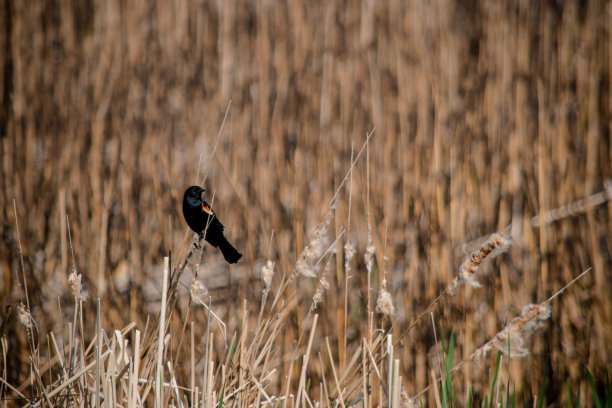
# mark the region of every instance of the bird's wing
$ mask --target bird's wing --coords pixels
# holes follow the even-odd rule
[[[201,204],[202,211],[212,216],[216,215],[215,214],[213,210],[211,208],[207,203],[203,201]]]
[[[213,224],[216,228],[220,228],[222,232],[224,230],[224,226],[223,225],[219,220],[216,214],[208,204],[204,201],[201,204],[202,212],[210,218],[206,221],[212,226]]]

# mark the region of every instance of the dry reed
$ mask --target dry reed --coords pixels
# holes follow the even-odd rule
[[[456,355],[465,358],[529,304],[536,304],[573,277],[576,271],[594,267],[582,284],[551,304],[551,315],[534,339],[527,361],[513,362],[503,381],[516,380],[519,406],[529,403],[547,369],[548,403],[563,404],[565,380],[580,385],[583,407],[590,403],[583,372],[587,365],[599,379],[604,376],[611,349],[610,210],[610,86],[612,82],[610,4],[598,0],[543,3],[524,1],[509,3],[440,1],[429,3],[388,1],[342,2],[130,2],[26,2],[10,0],[0,10],[0,200],[1,335],[0,396],[79,406],[94,401],[94,377],[107,400],[133,406],[153,401],[158,346],[165,343],[163,398],[177,405],[211,406],[224,398],[230,404],[294,405],[316,310],[319,316],[307,363],[300,405],[341,403],[355,404],[361,391],[366,408],[385,403],[390,389],[387,377],[386,330],[393,334],[394,351],[407,395],[415,395],[427,386],[435,363],[427,357],[433,342],[430,325],[421,319],[432,311],[458,334]],[[183,190],[196,182],[215,192],[215,208],[245,260],[230,268],[206,244],[194,251],[179,207]],[[516,243],[490,265],[468,263],[457,278],[462,260],[478,248],[464,244],[493,231],[502,231]],[[165,337],[159,339],[163,258],[172,252]],[[465,395],[467,379],[478,389],[485,390],[487,371],[471,364],[462,366],[465,381],[457,381],[457,395]],[[396,313],[391,321],[375,313],[378,289],[385,287]],[[194,276],[209,290],[197,303],[189,295]],[[332,206],[334,215],[309,249],[308,243]],[[273,261],[275,274],[268,288],[259,271]],[[474,277],[483,288],[462,285]],[[64,286],[71,277],[81,292]],[[35,328],[25,330],[18,316]],[[228,359],[235,332],[234,357]],[[312,299],[320,287],[321,303]],[[100,319],[95,303],[100,296]]]

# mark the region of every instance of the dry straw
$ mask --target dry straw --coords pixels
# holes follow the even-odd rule
[[[302,215],[300,198],[323,210],[339,164],[347,156],[352,133],[376,123],[383,142],[370,152],[372,227],[382,213],[389,218],[390,236],[408,265],[387,277],[400,328],[409,323],[402,318],[426,307],[453,280],[459,268],[440,284],[438,265],[450,265],[449,247],[468,230],[488,229],[511,222],[530,228],[529,210],[541,214],[530,224],[537,227],[588,210],[585,216],[535,235],[525,230],[525,247],[512,264],[529,273],[514,277],[511,264],[498,280],[479,278],[485,268],[467,272],[478,284],[499,284],[471,294],[496,299],[489,310],[497,313],[512,289],[545,294],[577,264],[594,264],[596,273],[593,288],[568,302],[565,314],[553,317],[567,346],[610,355],[609,283],[607,268],[610,221],[609,207],[591,208],[611,196],[607,192],[547,217],[546,210],[598,191],[602,179],[610,176],[609,149],[610,52],[609,2],[518,2],[517,7],[490,7],[483,0],[461,13],[453,13],[459,3],[377,2],[280,7],[244,8],[248,1],[238,3],[136,2],[133,7],[95,8],[83,16],[77,2],[58,2],[56,13],[16,1],[2,19],[12,21],[3,42],[10,45],[11,58],[6,60],[12,108],[4,113],[7,137],[2,139],[2,208],[9,209],[13,197],[27,205],[27,219],[21,221],[24,257],[30,248],[45,255],[43,269],[35,267],[36,253],[26,257],[31,300],[48,302],[31,306],[52,313],[37,321],[40,331],[62,327],[60,342],[68,360],[42,375],[46,381],[82,362],[72,331],[92,327],[94,310],[87,310],[67,331],[59,320],[66,307],[55,308],[52,281],[57,270],[70,274],[65,225],[57,226],[69,214],[75,221],[75,246],[84,279],[125,262],[129,271],[129,297],[103,299],[102,314],[109,325],[123,325],[128,317],[143,324],[158,297],[144,291],[158,269],[158,254],[171,246],[180,218],[166,231],[163,215],[177,216],[183,182],[201,158],[200,179],[217,186],[224,185],[223,199],[234,198],[225,218],[251,252],[251,260],[230,268],[227,283],[218,274],[206,284],[230,328],[240,327],[239,304],[247,295],[253,308],[261,294],[251,283],[259,274],[260,228],[280,228],[276,274],[293,271],[288,254],[297,240],[292,220]],[[313,346],[315,353],[322,333],[329,334],[337,369],[346,370],[338,349],[353,350],[364,336],[369,347],[377,325],[369,323],[377,303],[364,273],[362,232],[353,227],[350,238],[360,247],[350,281],[343,282],[340,260],[327,277],[335,295],[322,313]],[[271,315],[281,310],[290,315],[277,342],[272,342],[269,366],[279,368],[271,387],[255,372],[265,394],[287,375],[287,355],[302,325],[292,292],[272,295]],[[365,179],[356,171],[351,222],[362,227]],[[8,350],[9,370],[25,377],[29,372],[25,344]],[[414,355],[401,366],[425,382],[429,369]],[[143,362],[157,333],[154,316],[143,334]],[[340,321],[341,297],[350,303],[348,343]],[[5,222],[3,257],[19,259]],[[522,384],[531,370],[543,368],[541,357],[516,370]],[[168,320],[181,324],[202,310],[173,314],[169,295]],[[65,392],[88,394],[87,373]],[[183,374],[173,338],[169,355],[179,380]],[[477,338],[482,326],[452,320],[466,329],[466,338]],[[572,382],[579,380],[581,360],[567,362]],[[23,286],[15,287],[14,309],[21,301],[30,310]],[[594,323],[580,326],[581,310],[588,307]],[[553,347],[550,359],[563,358],[563,347]],[[246,395],[234,405],[246,407],[255,400]],[[223,116],[218,136],[209,126]],[[274,321],[261,330],[267,342]],[[363,408],[381,403],[377,393]],[[467,18],[479,29],[475,31],[460,22]],[[214,355],[215,368],[223,365],[222,356]],[[220,381],[207,389],[221,394]],[[313,388],[319,380],[310,363]],[[198,341],[203,329],[200,318],[196,325]],[[362,388],[379,392],[377,382]],[[419,342],[423,327],[410,339]],[[151,379],[146,363],[141,375]],[[249,373],[260,368],[241,364]],[[601,369],[601,359],[589,359]],[[542,260],[547,270],[536,270]],[[407,286],[396,291],[401,279]]]
[[[612,199],[612,180],[608,179],[604,181],[604,190],[581,199],[546,212],[541,215],[537,215],[531,218],[530,222],[531,226],[535,228],[555,222],[565,218],[575,216],[586,212],[595,207],[603,204]]]

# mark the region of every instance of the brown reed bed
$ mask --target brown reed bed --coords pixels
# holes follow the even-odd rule
[[[42,342],[34,336],[39,334],[28,307],[21,303],[17,306],[20,323],[29,340],[30,377],[18,387],[9,383],[6,374],[0,378],[5,405],[11,402],[29,406],[183,406],[187,407],[258,406],[349,406],[360,404],[367,408],[371,406],[410,407],[427,401],[426,391],[435,388],[432,398],[441,407],[438,383],[470,362],[481,362],[494,347],[506,353],[508,358],[528,357],[528,338],[551,317],[551,302],[589,271],[585,271],[548,299],[536,305],[526,305],[519,316],[511,320],[506,327],[456,365],[451,365],[439,376],[432,370],[432,383],[413,396],[408,396],[400,370],[400,357],[394,351],[400,341],[393,342],[391,331],[372,325],[345,367],[339,366],[328,337],[316,337],[319,316],[326,313],[322,298],[329,285],[325,280],[332,270],[330,261],[337,253],[337,240],[318,251],[320,241],[329,242],[329,213],[323,219],[291,272],[283,276],[275,287],[270,305],[266,305],[275,276],[273,263],[269,260],[262,268],[262,301],[256,322],[249,318],[250,309],[244,300],[239,327],[228,344],[227,325],[213,310],[211,297],[195,275],[192,285],[189,311],[202,305],[206,310],[205,336],[196,341],[196,321],[189,322],[189,340],[184,340],[188,320],[178,317],[177,303],[182,276],[190,268],[199,271],[203,240],[196,235],[193,247],[172,272],[169,256],[164,259],[160,310],[152,325],[148,319],[143,334],[135,321],[120,330],[103,328],[99,297],[97,303],[95,330],[87,348],[83,320],[83,305],[88,296],[81,283],[81,275],[74,270],[66,280],[74,298],[74,320],[68,323],[68,349],[60,347],[53,332],[47,336],[47,355],[41,358]],[[427,307],[435,327],[433,311],[443,295],[455,296],[461,283],[480,288],[475,276],[479,265],[487,258],[508,248],[509,242],[505,234],[494,234],[464,261],[457,276],[443,293]],[[319,284],[303,319],[304,324],[290,352],[284,356],[280,354],[279,344],[291,313],[298,309],[299,281],[318,276]],[[391,295],[383,286],[379,292],[376,311],[383,319],[394,315]],[[316,350],[318,354],[318,373],[309,372],[310,356]],[[289,358],[288,376],[279,377],[279,364]],[[222,350],[214,347],[216,334],[222,334]],[[7,341],[2,338],[3,361],[6,365]],[[422,313],[402,337],[427,315]],[[204,355],[196,353],[197,342],[204,346]],[[322,270],[316,266],[325,257],[328,261]],[[318,396],[312,383],[313,379],[319,379]],[[372,245],[363,256],[365,260],[371,258]]]
[[[93,362],[97,331],[104,331],[117,356],[120,343],[141,344],[147,370],[121,377],[133,398],[128,378],[146,378],[155,366],[164,256],[171,252],[170,273],[180,269],[191,246],[179,209],[183,190],[201,174],[232,239],[246,256],[241,264],[228,268],[209,250],[186,263],[181,282],[169,285],[167,322],[166,375],[177,382],[163,391],[165,398],[201,383],[190,377],[213,360],[212,380],[234,381],[216,370],[226,364],[233,333],[243,362],[257,332],[259,347],[267,347],[255,377],[269,398],[297,395],[302,377],[303,404],[351,394],[362,377],[353,369],[382,362],[390,333],[407,397],[428,387],[438,360],[429,316],[457,334],[456,362],[489,341],[528,304],[540,304],[587,267],[593,270],[572,289],[551,303],[551,316],[529,344],[529,357],[512,360],[502,375],[516,383],[521,403],[529,403],[547,372],[546,403],[565,402],[564,385],[567,379],[580,388],[584,406],[590,402],[585,366],[602,380],[610,361],[610,193],[610,5],[600,1],[549,3],[438,2],[423,4],[392,1],[324,3],[229,2],[94,2],[7,2],[0,10],[0,209],[0,263],[3,272],[0,334],[3,346],[2,379],[24,395],[44,397],[43,386],[67,381],[63,369]],[[468,255],[478,251],[493,230],[515,240],[508,253],[477,267],[478,288],[461,286],[453,297],[447,291]],[[315,260],[317,278],[288,278],[334,202],[323,259]],[[465,364],[454,375],[458,394],[465,395],[467,382],[482,391],[489,385],[485,362]],[[370,373],[371,405],[386,400],[376,371]],[[92,375],[82,372],[75,395],[91,395]],[[71,273],[73,286],[87,289],[90,297],[78,300],[66,283]],[[260,282],[261,267],[274,263],[271,283]],[[371,143],[358,161],[354,158],[373,127]],[[283,308],[283,326],[264,322]],[[105,376],[112,372],[108,352],[102,363]],[[385,386],[390,381],[383,366],[376,366]],[[3,397],[20,396],[2,385]],[[306,369],[302,362],[313,332]],[[277,369],[268,379],[264,365]],[[342,389],[352,372],[351,388]],[[275,332],[274,346],[264,345]]]

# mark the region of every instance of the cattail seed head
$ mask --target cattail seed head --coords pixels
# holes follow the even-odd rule
[[[350,270],[350,265],[353,258],[356,252],[354,245],[348,241],[347,241],[344,246],[345,258],[345,268],[347,271]]]
[[[475,287],[481,287],[481,284],[476,280],[475,275],[481,265],[484,261],[493,259],[500,254],[507,251],[512,242],[511,238],[506,233],[495,233],[476,251],[471,254],[462,264],[460,268],[459,274],[447,288],[447,293],[451,296],[456,294],[458,287],[462,285],[467,285]]]
[[[275,264],[272,260],[268,260],[266,264],[261,268],[261,278],[264,285],[264,291],[267,292],[269,291],[274,275],[274,268]]]
[[[379,292],[376,304],[376,312],[383,315],[387,317],[393,316],[395,313],[395,309],[392,300],[391,294],[383,287]]]
[[[325,276],[322,276],[320,280],[317,288],[314,295],[313,296],[313,303],[315,307],[322,302],[324,293],[330,286]]]
[[[292,279],[296,272],[306,277],[313,277],[317,276],[319,267],[317,263],[324,253],[330,240],[329,235],[329,227],[334,214],[333,208],[328,211],[320,225],[316,229],[310,242],[304,249],[294,267],[294,273],[292,273]]]
[[[545,320],[549,318],[551,314],[550,304],[545,303],[540,304],[530,304],[523,307],[521,315],[511,320],[507,326],[502,331],[497,334],[493,340],[494,346],[499,350],[508,354],[508,340],[510,343],[510,357],[523,357],[528,356],[529,352],[525,344],[528,339],[533,333],[537,329],[543,326]]]
[[[18,317],[20,322],[26,329],[31,330],[35,327],[35,323],[31,314],[28,310],[27,312],[25,305],[21,302],[17,307]]]
[[[75,297],[75,301],[85,301],[88,297],[88,292],[83,289],[82,282],[82,274],[77,274],[75,270],[74,269],[68,278],[68,283],[72,291],[73,296]]]
[[[318,283],[317,288],[313,297],[313,307],[317,307],[321,303],[323,299],[324,292],[329,289],[330,285],[326,278],[331,268],[332,262],[331,264],[332,256],[329,256],[324,269],[323,273],[322,273]]]
[[[524,357],[528,355],[529,351],[526,346],[526,342],[536,329],[540,328],[551,315],[550,305],[545,302],[538,304],[530,304],[523,307],[521,315],[511,320],[504,329],[499,332],[488,342],[473,353],[472,357],[477,363],[490,352],[494,347],[510,357]]]
[[[366,267],[367,272],[371,274],[373,264],[375,251],[376,249],[374,245],[370,243],[366,248],[366,250],[364,256],[364,260]]]
[[[403,408],[417,408],[418,406],[415,401],[410,398],[407,393],[403,385],[402,384],[401,390],[400,403],[400,407]]]
[[[194,279],[190,291],[191,299],[195,302],[205,305],[204,298],[208,293],[208,291],[206,287],[197,280]]]

